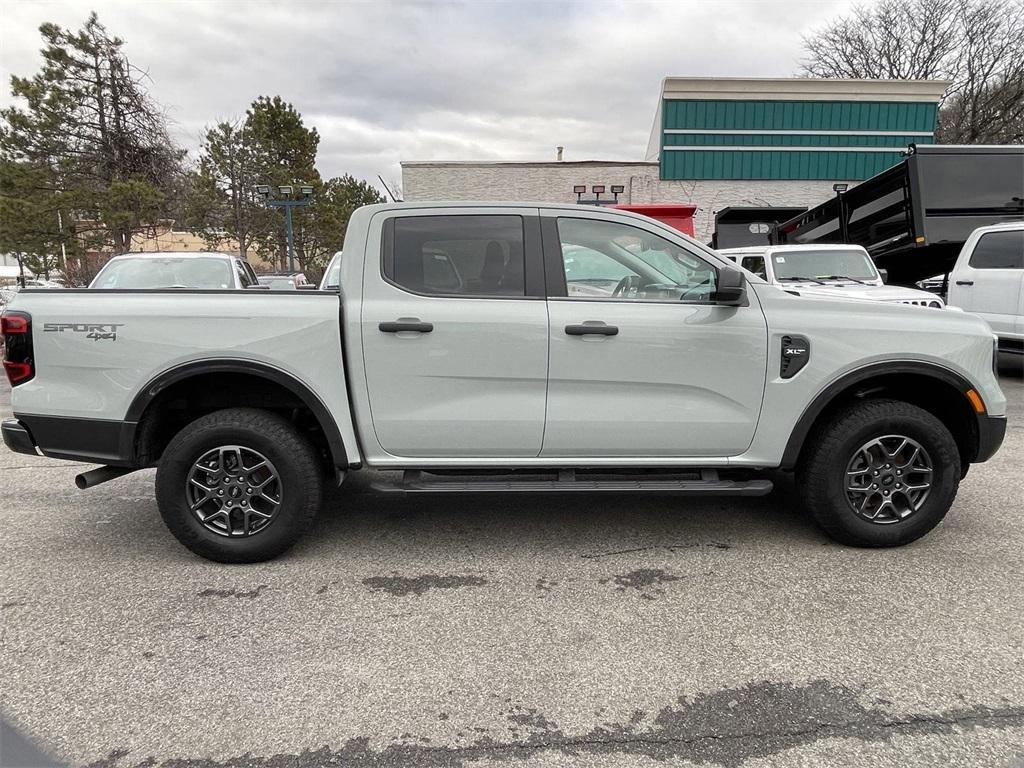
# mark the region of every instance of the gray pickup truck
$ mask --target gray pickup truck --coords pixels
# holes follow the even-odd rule
[[[308,530],[325,486],[362,467],[405,471],[392,488],[406,492],[591,492],[761,495],[772,490],[768,470],[794,470],[803,502],[828,534],[853,546],[896,546],[915,540],[942,521],[970,464],[990,458],[1004,438],[1006,404],[994,373],[993,334],[984,321],[961,312],[796,294],[764,281],[669,227],[628,212],[556,205],[416,203],[367,206],[352,214],[343,249],[330,266],[338,291],[26,290],[15,297],[2,319],[14,417],[2,424],[3,440],[15,451],[104,465],[77,477],[81,488],[142,468],[155,466],[158,510],[174,535],[195,553],[222,562],[253,562],[277,556]]]

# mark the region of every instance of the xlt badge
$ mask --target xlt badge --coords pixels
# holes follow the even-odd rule
[[[803,368],[809,359],[810,345],[808,339],[802,336],[793,336],[787,335],[782,337],[781,361],[780,374],[781,378],[787,379],[791,378]]]

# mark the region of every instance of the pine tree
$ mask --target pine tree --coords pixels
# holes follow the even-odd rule
[[[76,220],[75,231],[86,247],[109,246],[116,252],[128,250],[133,236],[169,213],[182,172],[183,153],[169,139],[165,114],[146,89],[147,76],[131,64],[122,50],[124,41],[110,35],[93,12],[80,31],[69,31],[49,22],[39,27],[44,43],[42,69],[30,78],[14,76],[11,80],[12,95],[22,103],[0,111],[0,152],[4,158],[45,179],[45,186],[59,196],[63,219]]]

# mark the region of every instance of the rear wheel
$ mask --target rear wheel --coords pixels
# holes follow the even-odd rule
[[[949,430],[931,413],[902,401],[870,400],[848,406],[815,431],[805,449],[797,478],[804,504],[827,534],[845,544],[867,547],[886,547],[904,545],[923,536],[942,521],[955,497],[961,475],[959,450]]]
[[[159,462],[156,481],[156,495],[160,513],[173,535],[194,553],[217,562],[248,563],[271,559],[289,549],[309,527],[320,505],[322,480],[313,446],[287,421],[268,411],[239,408],[214,412],[187,425],[171,440]]]

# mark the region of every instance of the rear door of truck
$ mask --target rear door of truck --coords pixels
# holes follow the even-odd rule
[[[1004,336],[1020,333],[1018,326],[1024,279],[1024,228],[1001,231],[992,231],[972,236],[966,244],[950,277],[949,304],[978,315],[987,321],[995,333]]]
[[[404,457],[536,457],[540,452],[544,429],[548,355],[548,318],[545,300],[539,222],[536,209],[489,207],[427,208],[384,211],[375,217],[364,263],[360,327],[370,411],[376,440],[387,454]]]

